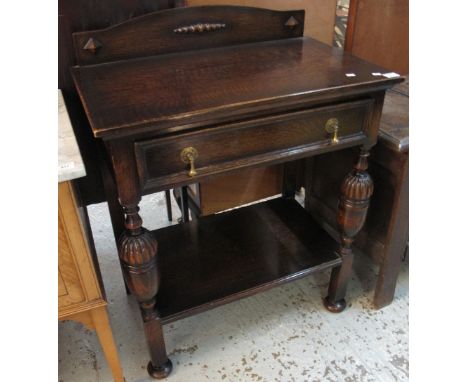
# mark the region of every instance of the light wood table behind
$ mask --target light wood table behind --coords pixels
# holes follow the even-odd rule
[[[73,184],[73,179],[85,176],[85,171],[61,93],[59,91],[59,143],[58,226],[58,320],[76,320],[96,331],[105,356],[116,382],[124,381],[118,354],[109,322],[104,291],[96,258],[86,208],[80,208],[79,199]]]

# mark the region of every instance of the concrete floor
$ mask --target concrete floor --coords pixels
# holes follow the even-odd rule
[[[408,263],[403,264],[393,304],[379,311],[372,310],[371,300],[377,269],[366,259],[357,259],[348,294],[349,307],[340,315],[329,314],[322,306],[321,299],[325,294],[330,272],[313,275],[237,302],[182,320],[164,327],[166,343],[174,368],[168,380],[173,382],[182,381],[256,381],[260,382],[287,381],[307,382],[324,381],[407,381],[409,372],[408,349]],[[135,300],[125,294],[106,203],[89,207],[89,213],[108,301],[108,310],[124,373],[127,382],[154,381],[146,373],[148,357],[139,311]],[[74,322],[59,323],[59,382],[108,382],[112,378],[95,333]],[[167,225],[163,193],[144,198],[141,204],[141,214],[147,228],[153,229]],[[175,217],[180,216],[178,209],[174,207]]]

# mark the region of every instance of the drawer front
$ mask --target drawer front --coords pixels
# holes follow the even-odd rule
[[[364,100],[268,117],[204,130],[165,138],[147,140],[135,143],[135,149],[139,174],[144,189],[182,182],[202,176],[257,164],[264,164],[282,159],[286,160],[305,153],[312,153],[317,147],[332,146],[338,148],[357,136],[364,137],[372,107],[373,100]],[[195,148],[198,156],[194,161],[195,176],[189,176],[190,164],[182,162],[181,155],[182,151],[189,147]],[[338,120],[337,142],[332,142],[333,134],[325,127],[330,119]]]

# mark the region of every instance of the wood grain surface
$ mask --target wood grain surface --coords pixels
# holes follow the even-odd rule
[[[313,272],[340,265],[340,260],[335,251],[338,247],[337,243],[323,231],[296,201],[278,198],[272,200],[217,215],[202,217],[197,221],[169,227],[154,231],[160,250],[159,265],[164,276],[158,293],[157,306],[165,323],[271,288],[276,285],[302,277]]]
[[[233,173],[218,176],[200,183],[197,188],[192,187],[192,193],[190,194],[196,202],[202,215],[207,215],[232,208],[266,198],[275,195],[281,194],[283,175],[283,165],[276,165],[267,167],[255,168],[251,168]]]
[[[136,143],[135,149],[141,184],[143,189],[160,187],[187,180],[187,166],[181,161],[180,154],[185,147],[194,147],[199,154],[194,164],[198,173],[191,178],[194,182],[202,176],[260,163],[267,163],[274,155],[274,160],[303,156],[320,147],[326,150],[331,150],[331,137],[325,128],[327,121],[334,117],[340,122],[338,146],[346,145],[359,139],[365,140],[373,104],[371,98],[359,101],[344,103],[292,113],[277,115],[270,118],[254,119],[242,124],[231,124],[194,133],[180,134],[173,137],[144,140]]]
[[[59,318],[88,309],[91,306],[101,305],[105,304],[99,282],[94,269],[94,265],[90,255],[89,243],[85,239],[86,235],[77,210],[77,204],[72,185],[69,181],[59,183],[59,209],[58,222],[59,254],[58,258],[59,262],[59,281],[60,289],[62,293],[59,297]]]
[[[180,16],[173,32],[179,38],[202,38],[185,52],[152,56],[152,42],[146,52],[129,52],[124,61],[114,61],[105,51],[106,41],[86,43],[90,55],[106,57],[112,62],[73,67],[73,76],[95,137],[103,138],[113,170],[119,202],[125,215],[125,230],[119,239],[119,255],[127,285],[139,304],[151,359],[147,369],[154,378],[166,378],[173,368],[165,346],[162,324],[254,293],[318,270],[334,267],[325,304],[331,312],[341,312],[346,306],[345,296],[353,259],[351,244],[364,223],[373,185],[367,170],[368,151],[376,142],[385,90],[404,79],[372,75],[382,69],[312,39],[294,36],[302,29],[302,20],[281,12],[281,23],[270,16],[279,14],[266,10],[225,7],[223,15],[239,22],[248,18],[258,32],[239,45],[231,45],[235,39],[235,29],[189,26],[186,21],[223,25],[223,20],[198,20],[191,9],[166,11],[156,16],[168,20],[175,15]],[[282,197],[273,201],[219,215],[214,215],[152,233],[145,229],[139,209],[143,189],[179,187],[215,174],[247,167],[279,163],[328,151],[336,151],[362,144],[357,164],[342,182],[338,219],[341,237],[338,244],[289,196],[293,187],[287,187]],[[191,171],[180,173],[174,161],[188,162],[178,149],[195,142],[207,155],[200,175],[196,175],[192,156]],[[119,32],[133,26],[139,36],[153,28],[146,21],[156,15],[149,15],[122,24],[109,31],[89,32],[86,37],[101,36],[108,32],[115,37],[115,44],[121,43]],[[325,120],[332,117],[342,118],[345,122],[342,139],[322,138]],[[279,36],[277,40],[257,42],[266,37],[263,28],[276,27],[272,33]],[[219,15],[219,7],[206,7],[207,15]],[[136,150],[146,145],[148,153],[136,157]],[[212,46],[208,42],[206,32],[212,34]],[[218,47],[225,35],[227,46]],[[172,45],[172,33],[165,43]],[[168,146],[168,156],[161,151]],[[111,50],[116,53],[115,45],[110,44]]]
[[[186,0],[187,6],[212,5],[217,5],[221,4],[230,5],[238,5],[245,6],[266,8],[278,10],[283,10],[301,9],[305,10],[305,20],[304,35],[318,40],[332,46],[335,22],[336,4],[336,0],[290,0],[286,1],[282,0]]]
[[[304,14],[303,10],[293,11],[278,11],[248,7],[204,6],[155,12],[139,17],[103,30],[79,32],[73,34],[76,58],[79,65],[86,65],[125,59],[147,56],[226,46],[254,42],[283,39],[302,36],[304,27]]]
[[[390,70],[405,75],[409,73],[409,0],[351,0],[346,36],[345,49],[355,55]]]
[[[104,137],[141,132],[196,123],[206,125],[216,116],[240,115],[252,110],[267,110],[271,113],[273,106],[296,105],[301,102],[337,97],[385,89],[404,79],[376,77],[371,74],[383,69],[309,38],[298,38],[222,48],[168,55],[164,55],[91,66],[73,67],[73,74],[95,136]],[[356,77],[347,77],[346,73],[354,73]]]

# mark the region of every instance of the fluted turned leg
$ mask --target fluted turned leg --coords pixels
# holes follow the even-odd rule
[[[342,264],[332,270],[331,278],[329,286],[328,295],[324,300],[325,307],[331,312],[338,313],[344,310],[346,306],[346,301],[345,299],[347,286],[352,270],[353,256],[351,245],[355,237],[364,225],[371,196],[373,192],[373,182],[370,176],[367,172],[369,151],[362,148],[358,161],[355,167],[345,178],[341,186],[341,193],[338,210],[337,218],[341,241],[339,250],[339,254],[342,260]]]
[[[172,364],[167,356],[160,317],[155,307],[160,278],[157,265],[157,241],[148,230],[142,227],[142,220],[138,213],[139,206],[122,206],[125,213],[125,231],[120,238],[119,245],[119,256],[124,272],[126,283],[139,304],[144,324],[144,329],[150,352],[151,360],[148,365],[148,371],[151,376],[159,379],[167,377],[172,369]]]

